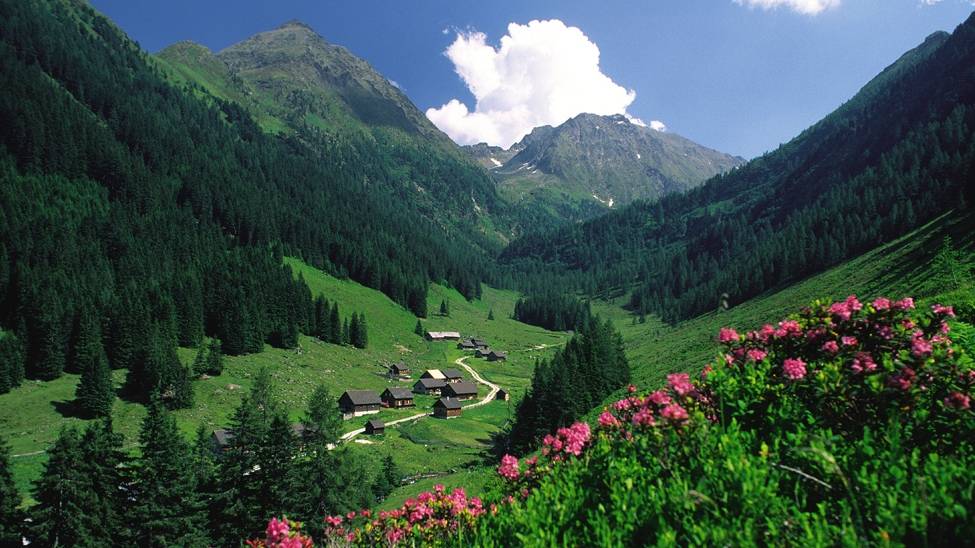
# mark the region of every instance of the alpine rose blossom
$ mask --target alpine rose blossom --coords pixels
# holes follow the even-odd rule
[[[736,342],[739,340],[739,335],[734,329],[730,328],[721,328],[719,332],[719,336],[718,338],[719,342],[727,344],[727,343]]]
[[[518,459],[511,455],[507,454],[502,457],[500,465],[497,470],[498,474],[510,481],[516,480],[520,475]]]
[[[881,297],[874,300],[872,304],[874,309],[877,311],[888,311],[891,307],[891,301],[887,298]]]
[[[784,375],[791,380],[802,380],[806,375],[806,364],[801,359],[793,358],[788,358],[784,361],[783,368]]]
[[[946,405],[955,409],[966,410],[970,408],[970,397],[967,395],[957,391],[951,393],[945,400]]]
[[[673,390],[680,396],[684,396],[694,391],[694,387],[689,378],[689,374],[685,373],[675,373],[667,376],[668,383]]]
[[[606,429],[615,428],[620,424],[618,419],[614,415],[608,411],[604,411],[599,417],[598,422],[601,427]]]
[[[665,407],[661,412],[662,416],[672,421],[679,421],[686,420],[689,416],[686,410],[678,404],[674,403]]]
[[[825,342],[822,346],[823,350],[832,354],[835,354],[839,352],[839,346],[836,341],[832,340]]]

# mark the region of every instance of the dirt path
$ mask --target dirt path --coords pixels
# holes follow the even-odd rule
[[[474,403],[464,406],[465,409],[475,408],[485,405],[494,399],[500,388],[499,386],[486,380],[477,373],[478,372],[464,362],[469,356],[465,356],[455,360],[455,364],[460,366],[467,370],[475,381],[486,386],[490,389],[488,394],[480,400]],[[432,413],[418,413],[418,414],[384,423],[387,427],[432,416]],[[340,442],[346,442],[365,432],[365,427],[348,432],[340,437]]]

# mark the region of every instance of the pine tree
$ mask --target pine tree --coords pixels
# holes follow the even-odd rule
[[[440,305],[440,307],[439,312],[441,316],[449,316],[450,314],[449,307],[449,303],[447,299],[443,299]]]
[[[157,400],[153,399],[148,406],[148,413],[143,423],[140,435],[141,449],[135,484],[136,500],[131,510],[131,522],[134,543],[141,546],[208,546],[206,527],[207,520],[206,509],[196,491],[197,485],[190,447],[181,436],[174,419]]]
[[[375,479],[372,488],[374,497],[376,502],[381,502],[395,489],[400,486],[400,472],[394,461],[390,455],[386,455],[383,460],[383,464],[382,469]]]
[[[350,322],[349,318],[346,318],[343,323],[342,332],[341,343],[346,345],[351,344],[351,329]]]
[[[333,302],[329,317],[329,324],[330,330],[328,338],[328,342],[335,344],[342,344],[343,340],[343,325],[341,321],[337,302]]]
[[[274,414],[268,427],[265,437],[259,447],[258,464],[260,469],[255,472],[253,480],[260,484],[260,513],[264,516],[278,515],[287,510],[290,494],[289,480],[293,472],[293,463],[297,450],[296,438],[286,413],[281,411]]]
[[[18,508],[21,503],[21,498],[14,482],[10,467],[8,446],[5,441],[0,441],[0,546],[20,546],[22,541],[24,515]]]
[[[198,377],[207,373],[207,346],[201,344],[198,349],[191,368],[194,376]]]
[[[425,332],[422,324],[420,320],[418,319],[415,326],[414,331],[415,334],[422,337],[425,335]]]
[[[347,343],[360,349],[360,341],[361,337],[360,328],[360,320],[357,313],[353,313],[349,322],[349,333]]]
[[[338,411],[337,401],[325,385],[318,385],[309,398],[308,406],[303,421],[305,428],[305,440],[306,444],[313,447],[313,451],[318,451],[330,444],[336,444],[341,433],[342,420]]]
[[[206,362],[206,373],[211,376],[219,376],[223,370],[223,363],[222,344],[219,339],[214,338],[210,342]]]
[[[79,358],[78,365],[82,367],[82,374],[75,393],[77,405],[84,415],[91,417],[106,417],[111,415],[114,402],[116,397],[114,383],[106,354],[102,348],[100,337],[89,340],[81,339],[81,349],[77,354]]]
[[[25,353],[19,337],[10,332],[0,335],[0,393],[5,393],[15,387],[20,385],[24,377],[24,367]]]
[[[34,497],[37,503],[32,509],[31,540],[43,546],[69,546],[94,545],[91,528],[91,522],[85,510],[89,505],[87,481],[82,474],[83,459],[80,447],[80,435],[76,429],[68,428],[62,430],[54,444],[48,452],[48,458],[41,476],[34,484]]]
[[[489,308],[489,313],[487,317],[488,320],[491,321],[495,319],[493,312],[493,308],[491,308],[490,310]]]

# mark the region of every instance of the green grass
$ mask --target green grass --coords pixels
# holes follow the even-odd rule
[[[664,382],[666,374],[679,371],[697,371],[719,354],[720,348],[716,341],[717,331],[724,326],[734,327],[740,331],[760,327],[763,323],[776,321],[816,299],[840,299],[854,293],[864,299],[884,295],[892,297],[911,296],[928,299],[943,292],[944,288],[935,272],[934,258],[940,248],[944,235],[951,235],[956,249],[963,255],[962,262],[971,266],[975,261],[975,234],[972,230],[975,219],[974,215],[948,214],[901,238],[877,248],[841,265],[782,289],[768,293],[724,311],[712,313],[672,326],[648,316],[645,324],[633,323],[634,316],[620,307],[622,299],[593,302],[593,310],[603,316],[613,318],[623,337],[633,372],[633,382],[642,387],[656,386]]]
[[[224,427],[262,366],[270,369],[278,398],[289,408],[292,420],[300,419],[311,391],[319,384],[325,384],[336,397],[349,388],[381,391],[390,386],[412,386],[414,381],[389,381],[381,364],[402,360],[412,365],[415,379],[427,368],[455,367],[454,360],[463,355],[452,342],[430,343],[413,333],[416,317],[381,293],[347,280],[336,279],[293,258],[285,261],[305,279],[312,291],[338,303],[343,317],[357,311],[366,315],[369,332],[369,348],[360,349],[323,343],[314,338],[302,336],[298,350],[269,348],[258,354],[225,358],[223,375],[194,382],[196,406],[175,413],[178,424],[189,439],[201,423],[209,429]],[[473,358],[467,361],[486,378],[501,385],[517,397],[528,387],[536,358],[553,353],[554,349],[534,350],[539,345],[558,346],[568,337],[510,319],[518,294],[485,287],[482,300],[469,303],[454,290],[434,285],[430,290],[428,309],[438,311],[441,299],[450,299],[451,317],[432,317],[423,323],[430,330],[455,330],[487,338],[495,348],[510,351],[508,362],[491,363]],[[443,473],[480,464],[487,440],[509,419],[509,403],[497,402],[465,413],[462,418],[443,421],[427,418],[416,424],[389,429],[383,442],[373,445],[352,444],[352,450],[378,459],[389,453],[406,473]],[[53,442],[63,425],[86,423],[68,412],[79,376],[65,375],[51,382],[28,381],[8,394],[0,395],[0,436],[11,445],[14,475],[22,494],[28,494],[30,483],[39,476],[47,456],[43,453]],[[144,408],[139,404],[117,399],[113,413],[116,429],[124,435],[126,447],[135,451]],[[383,411],[377,415],[345,421],[345,431],[361,428],[368,418],[376,417],[389,421],[432,409],[434,397],[418,396],[416,408]],[[181,348],[178,355],[185,364],[192,363],[197,349]],[[115,371],[117,384],[124,382],[125,371]],[[487,321],[487,314],[493,308],[496,320]]]

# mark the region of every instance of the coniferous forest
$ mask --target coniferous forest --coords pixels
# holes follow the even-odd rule
[[[650,541],[668,545],[955,545],[975,535],[972,486],[975,379],[975,243],[971,236],[975,182],[975,14],[952,34],[936,32],[869,82],[852,99],[784,145],[688,190],[630,203],[583,222],[566,222],[574,197],[551,188],[552,210],[526,207],[507,194],[496,155],[519,153],[483,143],[482,167],[416,109],[399,85],[297,21],[230,47],[222,60],[205,47],[184,42],[154,57],[83,0],[0,0],[0,397],[39,426],[0,417],[7,440],[0,440],[0,546],[240,546],[342,545],[635,545]],[[890,266],[902,268],[855,281],[874,294],[783,305],[785,291],[837,268]],[[784,318],[776,324],[710,327],[728,316],[747,323],[775,308]],[[443,488],[473,479],[478,496]],[[840,291],[834,278],[809,285],[821,293]],[[920,292],[914,297],[878,293],[889,287]],[[624,111],[613,123],[644,125]],[[683,363],[709,350],[712,362]],[[317,77],[284,82],[307,68]],[[525,163],[514,171],[535,174],[539,166]],[[196,72],[209,61],[224,72]],[[531,181],[554,186],[544,171]]]

